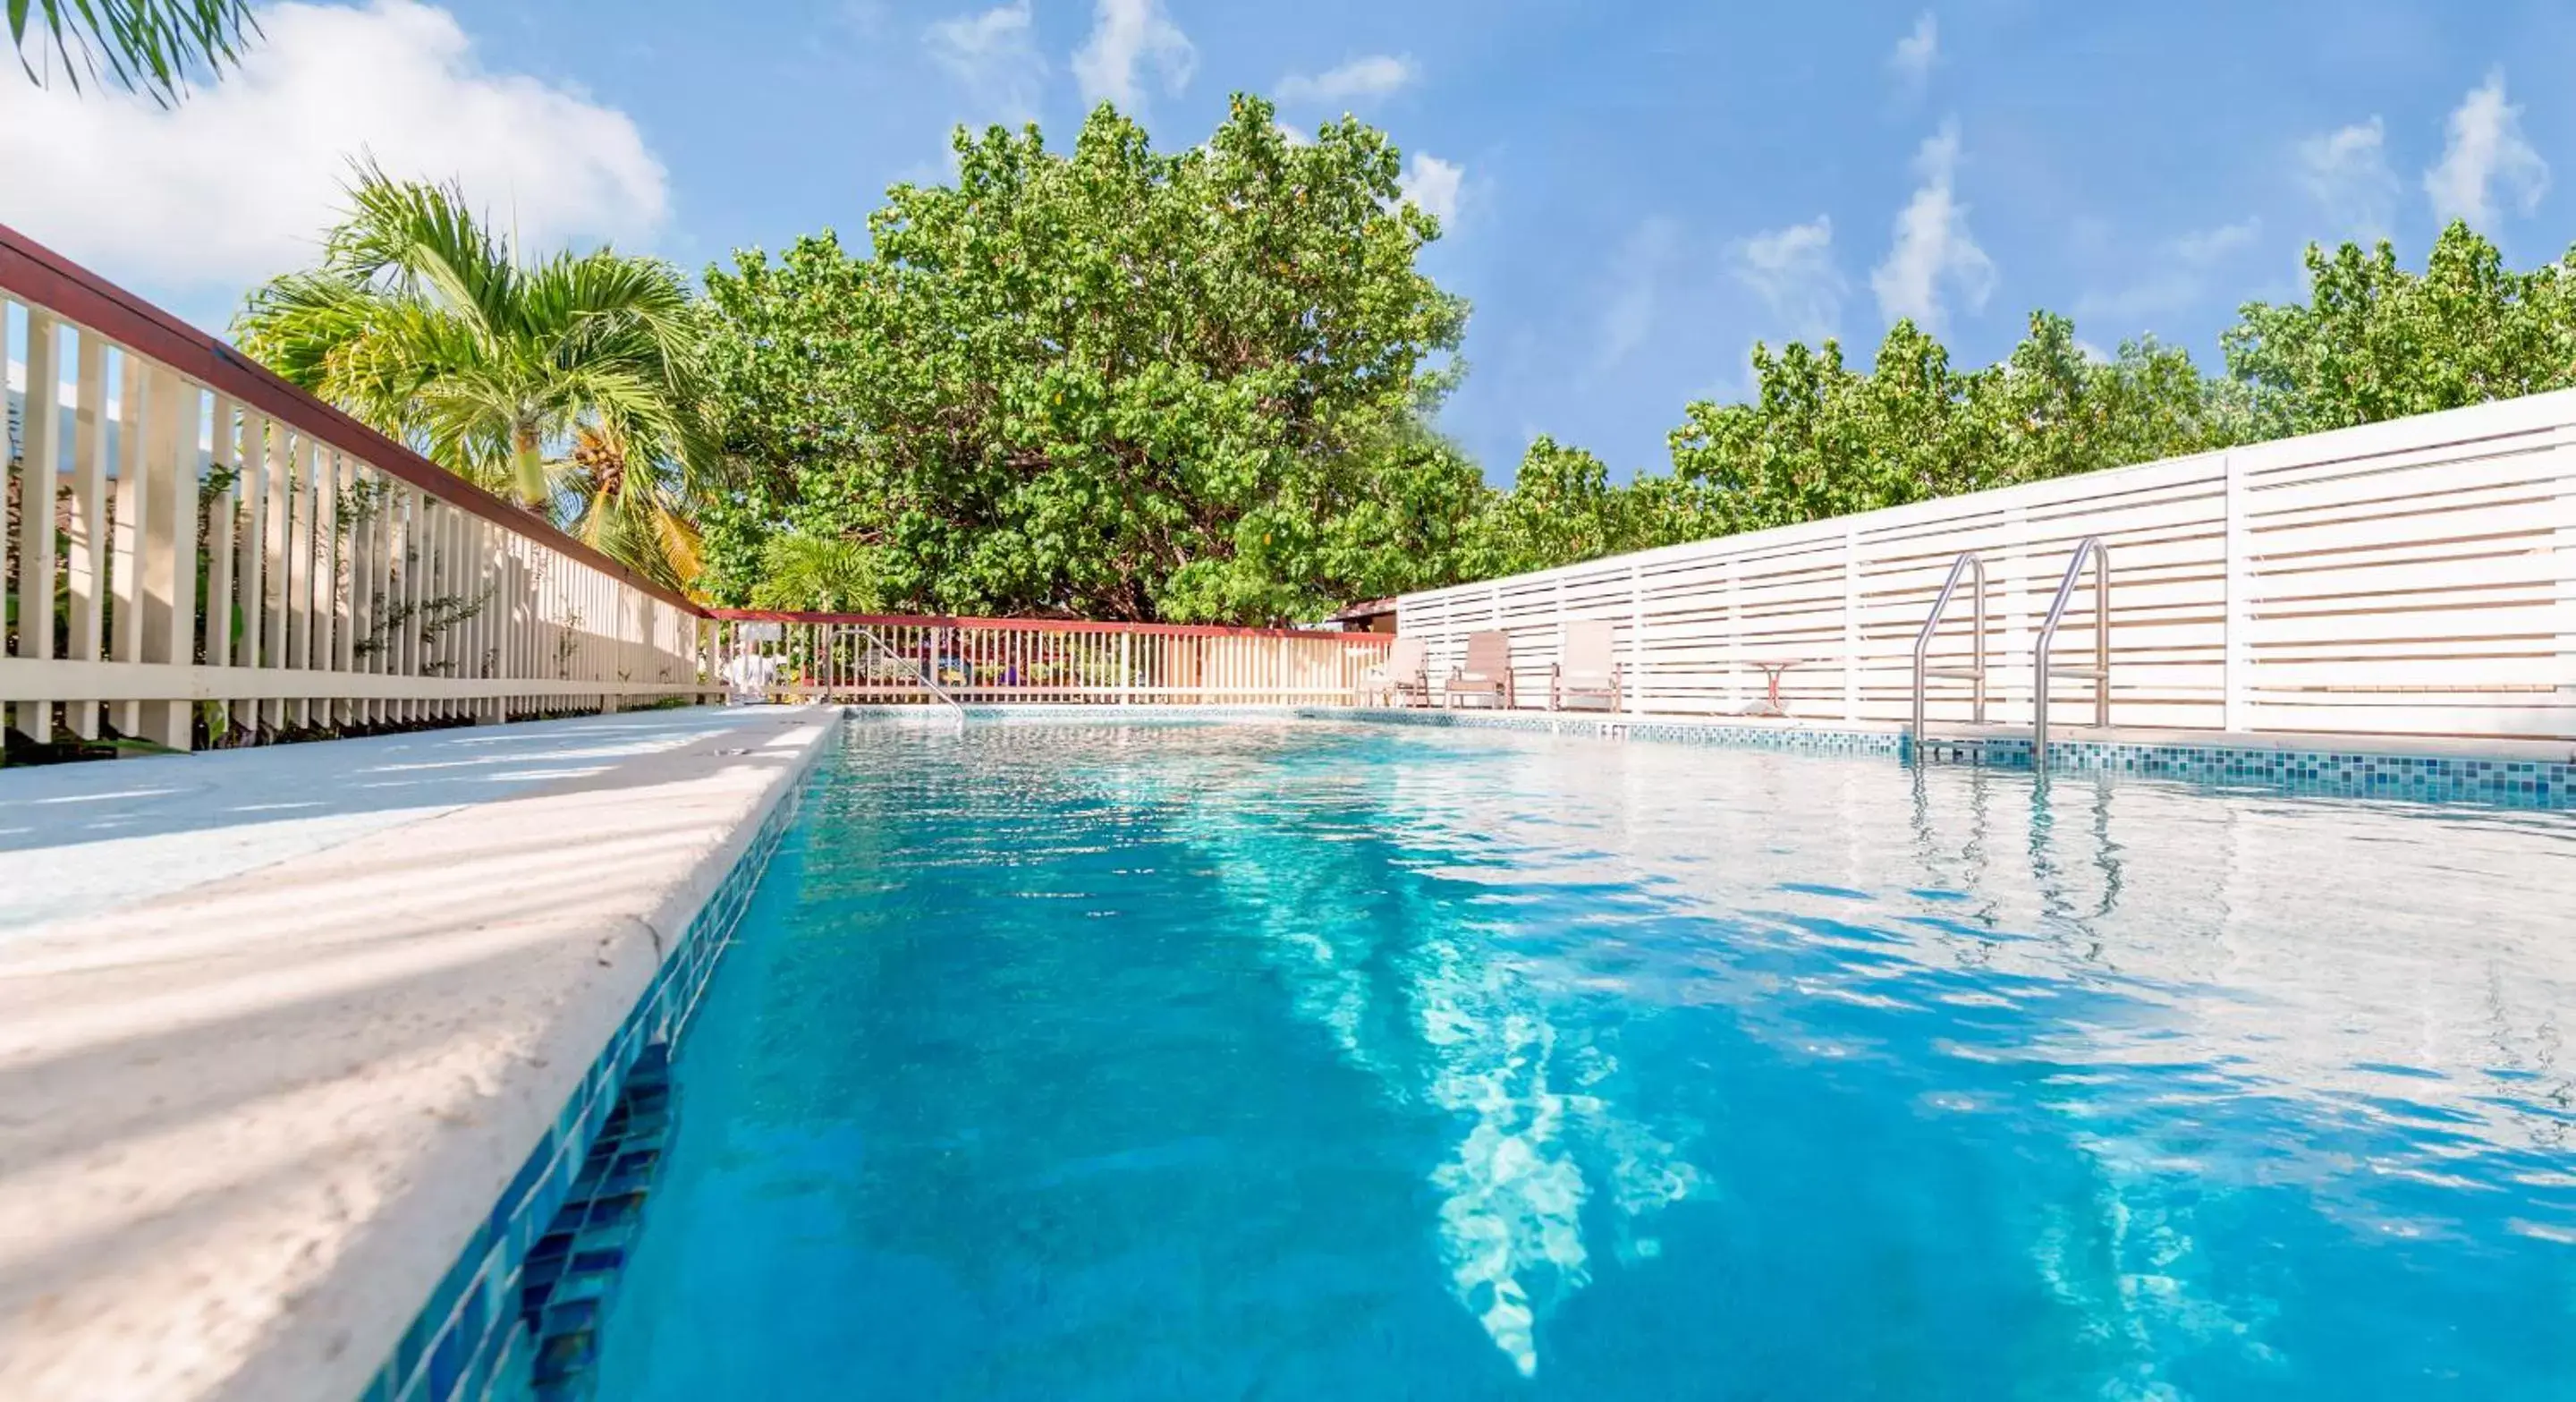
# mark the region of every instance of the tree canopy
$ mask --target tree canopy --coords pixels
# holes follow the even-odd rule
[[[1891,327],[1866,374],[1847,367],[1838,343],[1753,349],[1754,397],[1741,404],[1692,403],[1669,440],[1677,478],[1702,490],[1692,500],[1721,533],[1758,529],[2199,451],[2234,441],[2243,428],[2231,392],[2203,381],[2185,352],[2147,340],[2128,343],[2108,362],[2087,357],[2066,318],[2035,312],[2026,337],[2004,361],[1971,372],[1954,369],[1946,349],[1908,320]]]
[[[1050,151],[1035,128],[957,134],[954,184],[896,186],[857,253],[828,233],[709,272],[717,398],[740,484],[706,507],[710,591],[719,598],[794,606],[1259,622],[1309,617],[1347,600],[2082,472],[2576,383],[2576,258],[2521,274],[2464,224],[2445,230],[2420,276],[2400,268],[2390,247],[2310,250],[2307,301],[2248,305],[2223,342],[2225,372],[2205,376],[2184,350],[2146,338],[2094,353],[2065,317],[2037,311],[2009,356],[1971,369],[1911,321],[1891,327],[1864,371],[1833,341],[1754,347],[1746,399],[1689,403],[1669,437],[1671,467],[1619,482],[1591,452],[1539,436],[1505,491],[1428,425],[1453,382],[1466,309],[1416,266],[1439,225],[1401,197],[1395,146],[1348,118],[1304,144],[1285,137],[1264,102],[1245,96],[1204,146],[1158,154],[1137,125],[1104,104],[1067,152]]]
[[[864,548],[880,606],[1137,619],[1270,619],[1441,578],[1483,488],[1475,467],[1420,426],[1446,387],[1466,309],[1414,266],[1438,224],[1401,195],[1397,150],[1378,132],[1348,119],[1292,144],[1261,100],[1244,96],[1204,146],[1156,153],[1140,126],[1103,104],[1067,152],[1050,151],[1036,128],[958,134],[953,186],[898,185],[870,222],[868,251],[853,254],[832,233],[801,240],[776,261],[754,251],[707,278],[723,326],[714,355],[730,450],[752,468],[747,484],[707,513],[715,594],[748,598],[773,535],[799,533]]]
[[[2093,352],[2065,317],[2037,311],[2003,360],[1969,369],[1914,323],[1899,320],[1861,370],[1835,341],[1753,347],[1745,399],[1688,403],[1669,437],[1670,465],[1619,481],[1592,452],[1539,435],[1502,491],[1432,423],[1457,379],[1466,307],[1418,266],[1440,225],[1403,195],[1396,146],[1351,118],[1293,140],[1261,99],[1241,96],[1205,144],[1158,153],[1141,127],[1104,103],[1063,152],[1033,127],[956,133],[953,182],[894,186],[855,250],[829,231],[707,271],[702,300],[665,264],[599,251],[524,261],[470,215],[455,189],[364,178],[318,269],[279,278],[254,295],[238,326],[253,354],[468,476],[514,491],[646,572],[723,602],[772,607],[1263,623],[1311,618],[1354,600],[2576,385],[2576,255],[2523,273],[2463,223],[2442,231],[2421,274],[2400,267],[2392,246],[2309,248],[2306,300],[2247,304],[2223,339],[2224,372],[2205,376],[2184,350],[2148,338]]]
[[[2330,254],[2314,244],[2306,252],[2309,300],[2283,304],[2249,303],[2223,341],[2230,376],[2250,394],[2256,431],[2267,438],[2350,426],[2576,385],[2576,252],[2526,273],[2506,268],[2499,248],[2456,220],[2438,236],[2420,276],[2401,268],[2392,245],[2384,240],[2368,251],[2348,242]]]

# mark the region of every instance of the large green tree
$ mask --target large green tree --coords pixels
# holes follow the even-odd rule
[[[2391,244],[2383,240],[2369,251],[2348,242],[2330,254],[2314,244],[2306,252],[2309,300],[2281,304],[2249,303],[2223,341],[2230,373],[2250,396],[2258,428],[2267,437],[2319,431],[2576,385],[2576,253],[2525,273],[2507,268],[2498,247],[2456,220],[2438,236],[2421,275],[2402,269]]]
[[[279,277],[252,294],[234,329],[243,347],[274,370],[479,485],[510,494],[645,575],[679,588],[700,572],[693,502],[715,485],[721,465],[699,353],[705,324],[680,273],[663,262],[601,250],[526,261],[477,217],[455,187],[395,181],[367,169],[352,186],[349,216],[326,236],[320,267]]]
[[[1067,152],[1050,151],[1035,128],[957,134],[954,184],[895,186],[856,253],[829,234],[801,240],[777,260],[752,251],[706,279],[721,324],[715,353],[731,450],[748,480],[709,516],[710,585],[720,597],[750,598],[780,535],[809,536],[863,552],[877,603],[894,608],[1260,622],[1309,615],[1340,600],[1442,580],[1485,490],[1473,465],[1421,426],[1447,385],[1466,309],[1415,266],[1439,226],[1401,193],[1397,151],[1382,134],[1348,119],[1291,143],[1263,101],[1241,96],[1204,145],[1157,153],[1140,126],[1103,104]]]
[[[1436,225],[1399,201],[1391,146],[1347,121],[1309,148],[1282,141],[1264,105],[1246,101],[1204,148],[1157,156],[1134,126],[1103,108],[1068,155],[1047,151],[1034,132],[961,136],[955,185],[898,188],[872,225],[872,251],[853,257],[827,236],[714,274],[732,449],[758,470],[710,516],[719,593],[766,603],[1261,621],[1312,614],[1341,601],[2071,474],[2576,383],[2576,259],[2519,273],[2463,225],[2445,231],[2420,276],[2399,268],[2389,247],[2311,253],[2307,301],[2249,305],[2224,342],[2229,373],[2205,377],[2183,350],[2148,339],[2093,353],[2064,317],[2034,312],[2022,340],[1997,363],[1962,369],[1942,343],[1907,321],[1891,328],[1864,371],[1832,341],[1753,350],[1753,391],[1742,403],[1693,402],[1671,437],[1672,469],[1618,482],[1597,456],[1542,435],[1500,493],[1425,422],[1452,378],[1461,310],[1413,267]]]

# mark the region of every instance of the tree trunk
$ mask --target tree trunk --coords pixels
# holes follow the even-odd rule
[[[543,513],[548,505],[539,435],[534,425],[524,424],[514,428],[510,466],[513,484],[524,504],[534,511]]]

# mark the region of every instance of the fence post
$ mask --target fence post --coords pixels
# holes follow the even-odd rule
[[[105,618],[111,584],[108,572],[113,545],[108,519],[110,497],[105,440],[107,377],[105,348],[99,337],[83,333],[78,336],[71,492],[73,527],[65,570],[69,609],[67,658],[93,662],[106,656]],[[102,708],[95,700],[76,700],[65,703],[67,725],[75,736],[89,740],[100,739]]]
[[[205,666],[228,667],[232,664],[237,515],[241,484],[238,460],[234,404],[224,394],[213,394],[208,469],[217,479],[230,479],[211,504],[206,525],[206,578],[204,591],[202,655]],[[235,718],[233,701],[226,699],[215,703],[223,709],[227,730]]]
[[[1994,644],[2002,660],[1990,672],[1988,700],[1992,719],[2007,677],[2013,675],[2016,664],[2029,660],[2032,644],[2027,595],[2039,578],[2032,574],[2032,563],[2036,558],[2031,539],[2027,508],[2019,499],[2004,512],[2003,542],[1990,562],[1991,586],[1997,600]]]
[[[1727,710],[1740,715],[1743,709],[1745,672],[1742,610],[1741,606],[1742,560],[1739,554],[1729,553],[1725,566],[1725,602],[1727,629],[1725,650],[1727,679]]]
[[[1857,530],[1855,525],[1847,523],[1843,531],[1843,663],[1844,719],[1848,722],[1858,720],[1860,684],[1860,633],[1858,619]]]
[[[1133,634],[1122,629],[1118,635],[1118,662],[1120,683],[1117,701],[1121,706],[1133,704],[1134,674],[1132,659]]]
[[[2222,645],[2222,729],[2233,733],[2252,729],[2249,619],[2251,602],[2248,552],[2250,525],[2246,513],[2245,484],[2233,454],[2222,454],[2221,466],[2224,490],[2224,603]]]
[[[113,479],[108,484],[111,500],[108,558],[107,655],[114,662],[139,662],[144,606],[139,528],[142,522],[145,502],[142,436],[144,371],[140,358],[128,352],[119,356]],[[124,700],[109,704],[110,720],[120,734],[129,737],[141,734],[142,703]]]
[[[1551,666],[1560,666],[1563,661],[1565,610],[1565,579],[1560,573],[1553,582],[1552,610],[1553,614],[1553,635],[1549,641]]]
[[[1630,711],[1641,713],[1645,710],[1645,620],[1640,567],[1633,564],[1629,567],[1630,619],[1630,658],[1627,706]]]
[[[2576,712],[2576,456],[2576,429],[2561,428],[2558,439],[2554,537],[2557,669],[2552,699],[2560,709],[2559,731],[2563,734],[2572,726],[2564,717]]]
[[[245,671],[261,666],[265,612],[265,554],[262,547],[268,512],[267,497],[265,426],[263,419],[245,409],[240,420],[239,450],[236,457],[238,495],[241,505],[235,581],[241,616],[235,635],[233,665]],[[231,724],[246,738],[259,727],[259,704],[247,697],[232,702]]]
[[[196,557],[198,472],[195,465],[196,394],[173,373],[155,365],[145,376],[142,425],[143,459],[141,526],[136,545],[142,638],[136,661],[186,666],[194,663],[197,580]],[[143,703],[140,719],[140,735],[171,750],[190,749],[194,703],[178,700]]]
[[[28,342],[24,354],[25,369],[19,540],[19,658],[43,663],[53,657],[56,496],[61,415],[56,323],[51,316],[30,306],[27,315]],[[17,703],[18,728],[38,744],[51,740],[52,700],[42,699]]]

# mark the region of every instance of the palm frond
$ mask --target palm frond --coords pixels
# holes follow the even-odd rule
[[[863,542],[835,537],[786,532],[772,537],[761,552],[761,577],[752,590],[754,607],[872,612],[885,606],[879,549]]]
[[[495,335],[511,335],[525,329],[524,290],[508,246],[473,213],[457,184],[392,180],[367,158],[354,163],[355,178],[347,188],[350,210],[325,241],[325,266],[359,283],[384,282],[398,296],[433,301]]]
[[[700,350],[704,321],[686,280],[668,263],[602,251],[558,254],[526,266],[475,216],[455,186],[393,181],[369,163],[359,165],[348,217],[328,236],[321,268],[276,279],[252,294],[235,326],[244,347],[286,376],[406,441],[458,475],[551,513],[566,529],[652,579],[684,587],[702,567],[691,505],[720,477],[720,443],[706,413],[707,377]]]
[[[33,0],[9,0],[7,10],[12,39],[27,77],[41,85],[46,81],[29,55],[30,18],[42,19],[36,37],[38,51],[49,48],[76,92],[85,73],[96,82],[102,58],[115,83],[145,93],[165,108],[183,97],[189,69],[201,66],[212,73],[237,64],[246,36],[261,32],[246,0]]]

